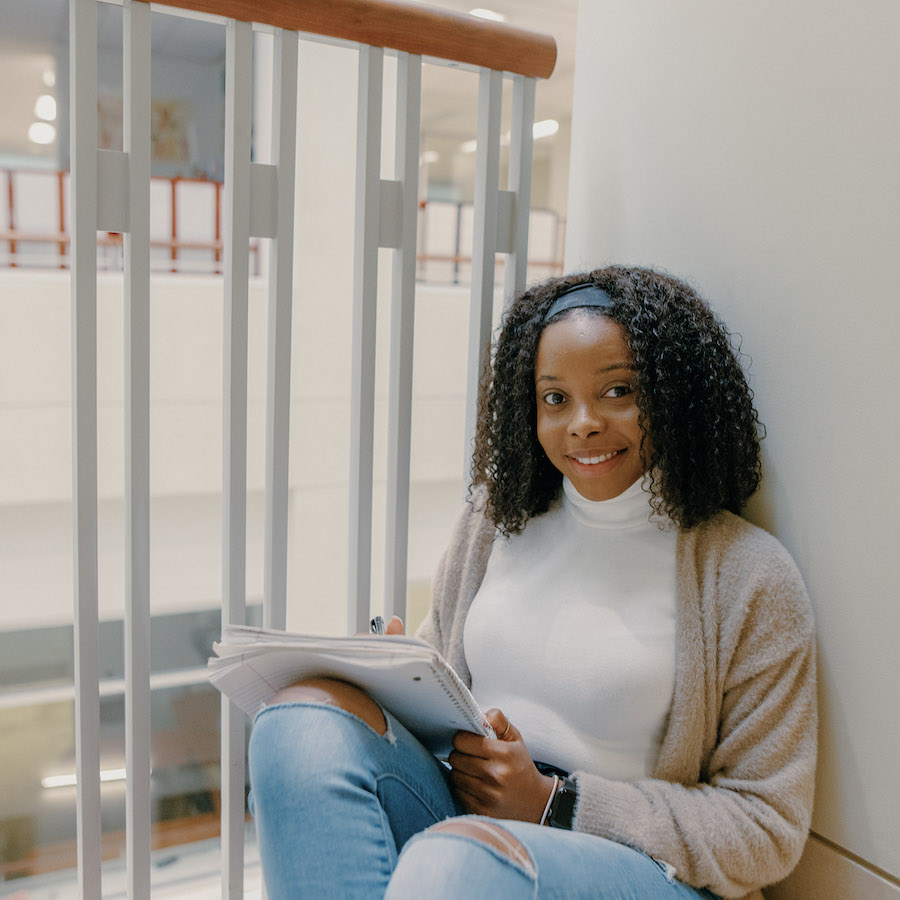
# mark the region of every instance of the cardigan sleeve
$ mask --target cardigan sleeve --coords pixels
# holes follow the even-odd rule
[[[717,624],[716,654],[725,657],[718,672],[720,705],[717,718],[710,716],[711,751],[706,753],[698,779],[679,783],[650,778],[627,783],[576,772],[580,792],[574,827],[624,843],[675,867],[679,879],[731,899],[743,897],[786,876],[797,862],[806,839],[811,817],[817,735],[814,635],[810,605],[797,568],[779,545],[782,553],[753,578],[731,618]]]

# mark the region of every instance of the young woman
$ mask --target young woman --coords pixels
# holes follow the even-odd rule
[[[451,662],[488,714],[499,741],[458,732],[447,768],[432,758],[395,719],[354,686],[318,679],[290,687],[257,717],[251,741],[251,781],[265,877],[270,897],[635,898],[760,897],[759,888],[785,877],[799,858],[810,821],[816,748],[814,633],[809,603],[797,569],[778,541],[737,516],[759,483],[758,418],[729,332],[686,284],[655,271],[613,267],[548,282],[519,295],[506,314],[482,392],[470,498],[435,577],[432,612],[418,632]]]

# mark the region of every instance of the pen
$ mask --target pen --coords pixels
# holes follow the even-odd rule
[[[383,617],[378,615],[370,620],[370,630],[373,634],[380,635],[385,634],[385,625]]]

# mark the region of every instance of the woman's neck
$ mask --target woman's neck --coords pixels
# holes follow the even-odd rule
[[[577,520],[591,527],[602,528],[627,528],[650,524],[651,516],[657,518],[650,504],[650,492],[643,487],[649,482],[649,476],[644,475],[619,495],[608,500],[598,501],[588,500],[580,494],[569,479],[563,477],[563,507]]]

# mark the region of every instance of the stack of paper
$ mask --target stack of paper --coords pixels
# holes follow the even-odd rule
[[[469,690],[442,656],[429,644],[412,637],[387,635],[381,636],[324,637],[242,626],[225,626],[221,641],[214,644],[215,657],[210,657],[208,667],[210,681],[248,715],[253,716],[283,688],[301,679],[320,676],[331,677],[357,685],[393,714],[427,747],[439,757],[450,752],[453,734],[459,729],[493,737],[493,732]]]

